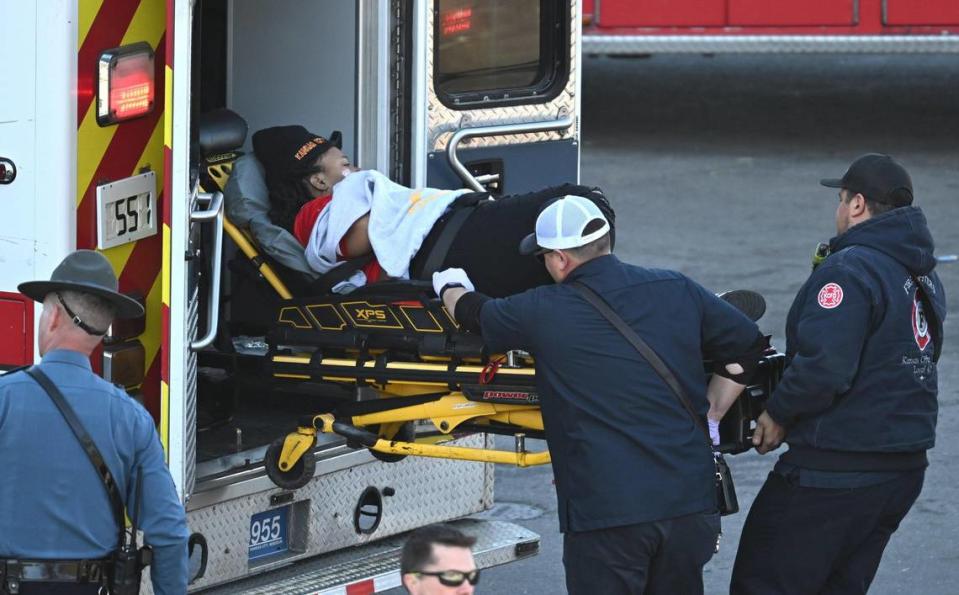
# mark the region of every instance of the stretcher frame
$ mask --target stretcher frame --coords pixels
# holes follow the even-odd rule
[[[298,465],[311,452],[319,432],[337,434],[380,455],[382,460],[399,460],[409,455],[437,458],[510,464],[522,467],[550,463],[549,451],[529,452],[525,449],[525,436],[531,431],[542,437],[543,423],[535,393],[522,393],[534,401],[519,405],[500,402],[471,401],[460,391],[453,391],[433,401],[411,406],[396,400],[395,406],[376,413],[358,415],[339,420],[329,413],[318,414],[284,437],[280,453],[272,444],[267,454],[267,467],[272,479],[289,484],[291,478],[274,477],[277,471],[285,475],[296,469],[309,470],[310,464]],[[292,293],[257,247],[255,239],[224,216],[224,230],[281,300],[294,300]],[[474,430],[503,433],[507,427],[516,429],[517,447],[514,451],[443,446],[439,443],[455,438],[454,432],[468,422]],[[447,387],[450,383],[434,380],[417,381],[400,379],[372,385],[385,398],[400,398],[414,396]],[[231,173],[237,153],[226,152],[207,162],[207,172],[210,178],[222,191]],[[356,360],[329,358],[323,364],[334,369],[320,381],[355,383]],[[293,382],[313,379],[310,375],[283,370],[283,365],[307,363],[303,356],[277,355],[272,357],[276,368],[274,378]],[[430,419],[438,433],[417,437],[415,441],[396,440],[397,433],[409,422]],[[390,362],[386,369],[441,374],[450,370],[445,366],[427,363]],[[501,369],[503,377],[518,374],[532,379],[534,372],[530,363],[528,368],[514,365]],[[480,374],[483,366],[463,365],[454,371],[460,376]],[[295,480],[304,484],[313,473],[303,472]],[[454,329],[459,327],[443,308],[445,319]],[[370,360],[363,366],[375,372],[375,361]],[[281,325],[285,311],[282,306],[278,315]],[[376,434],[367,430],[370,426],[378,427]],[[520,361],[510,354],[510,362]]]
[[[224,217],[224,230],[282,301],[276,313],[276,326],[269,338],[273,377],[280,383],[330,383],[373,389],[377,397],[371,401],[350,401],[335,409],[301,417],[295,430],[273,441],[263,461],[270,479],[281,488],[296,489],[309,482],[316,465],[313,448],[320,433],[337,434],[353,448],[366,448],[379,460],[393,462],[412,456],[504,464],[526,467],[551,463],[549,450],[528,451],[525,438],[544,438],[544,426],[535,387],[535,367],[531,355],[518,351],[489,356],[479,336],[462,332],[454,319],[426,285],[409,283],[397,294],[395,285],[377,284],[354,294],[304,298],[295,298],[266,258],[261,255],[254,238]],[[746,450],[753,423],[782,373],[784,356],[771,351],[760,360],[762,383],[749,386],[734,406],[732,423],[724,421],[723,434],[733,438],[718,448],[730,454]],[[513,450],[456,447],[444,444],[466,433],[483,432],[514,436]],[[223,189],[237,154],[228,152],[208,164],[208,175]],[[391,359],[397,348],[411,349],[417,356]]]

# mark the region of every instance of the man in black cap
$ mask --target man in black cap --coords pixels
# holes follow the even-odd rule
[[[934,445],[937,410],[937,361],[941,346],[946,305],[942,283],[936,274],[933,241],[922,211],[913,205],[912,182],[904,167],[888,155],[868,154],[855,160],[841,179],[822,179],[822,185],[840,189],[836,218],[837,235],[829,243],[830,252],[798,292],[787,319],[787,368],[758,422],[753,441],[760,453],[770,452],[784,440],[791,446],[780,458],[752,506],[743,531],[731,582],[732,594],[865,593],[875,575],[886,544],[919,495],[927,464],[926,451]]]
[[[144,408],[122,390],[92,372],[89,359],[115,318],[143,316],[141,304],[117,291],[118,281],[107,259],[95,251],[80,250],[68,255],[54,271],[50,280],[21,283],[19,291],[44,305],[38,326],[41,363],[29,369],[0,377],[0,464],[4,479],[0,486],[0,593],[63,593],[98,593],[110,586],[99,578],[112,576],[109,557],[117,548],[120,529],[106,484],[53,399],[58,391],[94,444],[112,477],[126,513],[154,550],[151,571],[154,594],[185,594],[187,582],[187,529],[184,510],[178,498],[153,421]],[[51,587],[51,577],[59,577],[61,584]],[[54,392],[40,385],[49,380]]]

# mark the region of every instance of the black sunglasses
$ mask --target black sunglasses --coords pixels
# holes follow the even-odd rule
[[[419,576],[435,576],[442,585],[450,587],[457,587],[461,585],[466,581],[475,586],[479,582],[480,574],[480,570],[476,569],[469,572],[451,570],[431,572],[421,571],[412,573]]]
[[[545,255],[549,253],[555,251],[551,249],[547,249],[543,248],[536,251],[534,255],[541,263],[545,263]]]

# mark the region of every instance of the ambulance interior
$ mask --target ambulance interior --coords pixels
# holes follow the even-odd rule
[[[252,153],[250,141],[253,132],[269,126],[299,124],[324,136],[335,130],[342,131],[344,152],[353,156],[356,147],[357,45],[358,6],[356,2],[318,2],[259,0],[201,0],[196,8],[194,27],[193,93],[194,155],[202,155],[199,140],[206,115],[225,107],[242,116],[249,128],[241,147],[216,147],[220,153],[234,150]],[[198,353],[197,438],[197,481],[228,475],[260,461],[268,444],[291,427],[301,412],[322,408],[324,399],[334,400],[350,397],[350,391],[335,386],[303,384],[292,389],[273,386],[267,367],[264,323],[274,314],[270,306],[277,299],[274,290],[260,277],[233,242],[224,236],[219,329],[213,345]],[[203,229],[202,248],[212,254],[211,234]],[[322,437],[334,444],[343,442],[335,437]],[[197,158],[197,174],[206,174]],[[206,295],[206,288],[201,286],[199,295]]]
[[[269,126],[299,124],[322,136],[341,131],[344,151],[359,168],[377,169],[401,184],[411,185],[414,142],[412,131],[414,85],[432,84],[440,100],[467,111],[474,103],[488,110],[490,98],[505,105],[547,102],[567,85],[568,57],[560,50],[568,36],[569,6],[544,0],[440,0],[436,23],[443,28],[436,55],[429,58],[431,84],[417,79],[413,68],[415,11],[425,6],[412,0],[333,2],[246,0],[203,0],[197,4],[194,23],[193,91],[193,148],[197,175],[206,191],[226,188],[226,213],[232,220],[230,185],[242,179],[241,164],[250,161],[252,133]],[[362,353],[347,351],[348,366],[340,374],[318,373],[311,358],[306,358],[312,375],[288,375],[307,379],[282,383],[274,378],[273,353],[264,336],[274,326],[278,291],[257,272],[256,258],[242,253],[241,240],[224,239],[216,340],[198,354],[197,391],[197,480],[220,484],[259,465],[272,442],[274,448],[304,415],[328,412],[344,402],[377,398],[371,389],[358,387],[367,373],[356,369],[378,348],[363,341]],[[434,302],[411,315],[404,310],[399,353],[376,354],[380,358],[449,360],[449,354],[483,368],[482,339],[461,331]],[[578,149],[574,138],[545,144],[561,151],[563,167],[546,167],[560,162],[541,154],[533,160],[522,145],[513,149],[516,166],[508,176],[477,168],[469,174],[504,181],[490,193],[528,192],[551,184],[541,172],[552,172],[565,182],[569,171],[578,171]],[[439,364],[441,381],[424,381],[422,375],[397,384],[416,384],[403,394],[426,398],[424,386],[434,395],[453,385],[452,374],[478,376],[447,362]],[[426,159],[430,186],[460,188],[464,182],[443,159]],[[297,294],[296,287],[316,288],[300,274],[273,263],[295,299],[317,294]],[[316,437],[322,457],[346,449],[344,438],[323,432]],[[412,421],[375,425],[387,440],[412,431]],[[205,226],[196,245],[206,254],[214,254],[214,234]],[[439,351],[416,351],[428,332],[445,344]],[[198,295],[208,296],[213,270],[201,271]],[[412,320],[419,314],[435,323],[437,330],[426,330]],[[297,344],[299,358],[317,344],[311,338]],[[200,303],[199,328],[208,328],[207,304]],[[248,155],[223,163],[223,156],[239,150]],[[515,367],[525,367],[531,383],[532,365],[528,358]],[[259,248],[270,251],[273,241],[260,239]],[[373,452],[378,459],[396,460],[396,455]],[[339,376],[337,384],[313,380]],[[200,258],[192,266],[204,267],[210,260]],[[229,183],[214,174],[229,171]],[[390,298],[388,308],[406,298]],[[496,148],[496,155],[505,155],[509,149]],[[223,118],[225,108],[236,114]],[[326,353],[327,343],[314,354]]]

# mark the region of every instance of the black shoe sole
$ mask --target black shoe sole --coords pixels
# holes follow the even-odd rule
[[[740,311],[753,321],[758,321],[764,314],[766,310],[766,302],[763,296],[757,292],[749,290],[740,289],[725,292],[719,295],[719,297]]]

